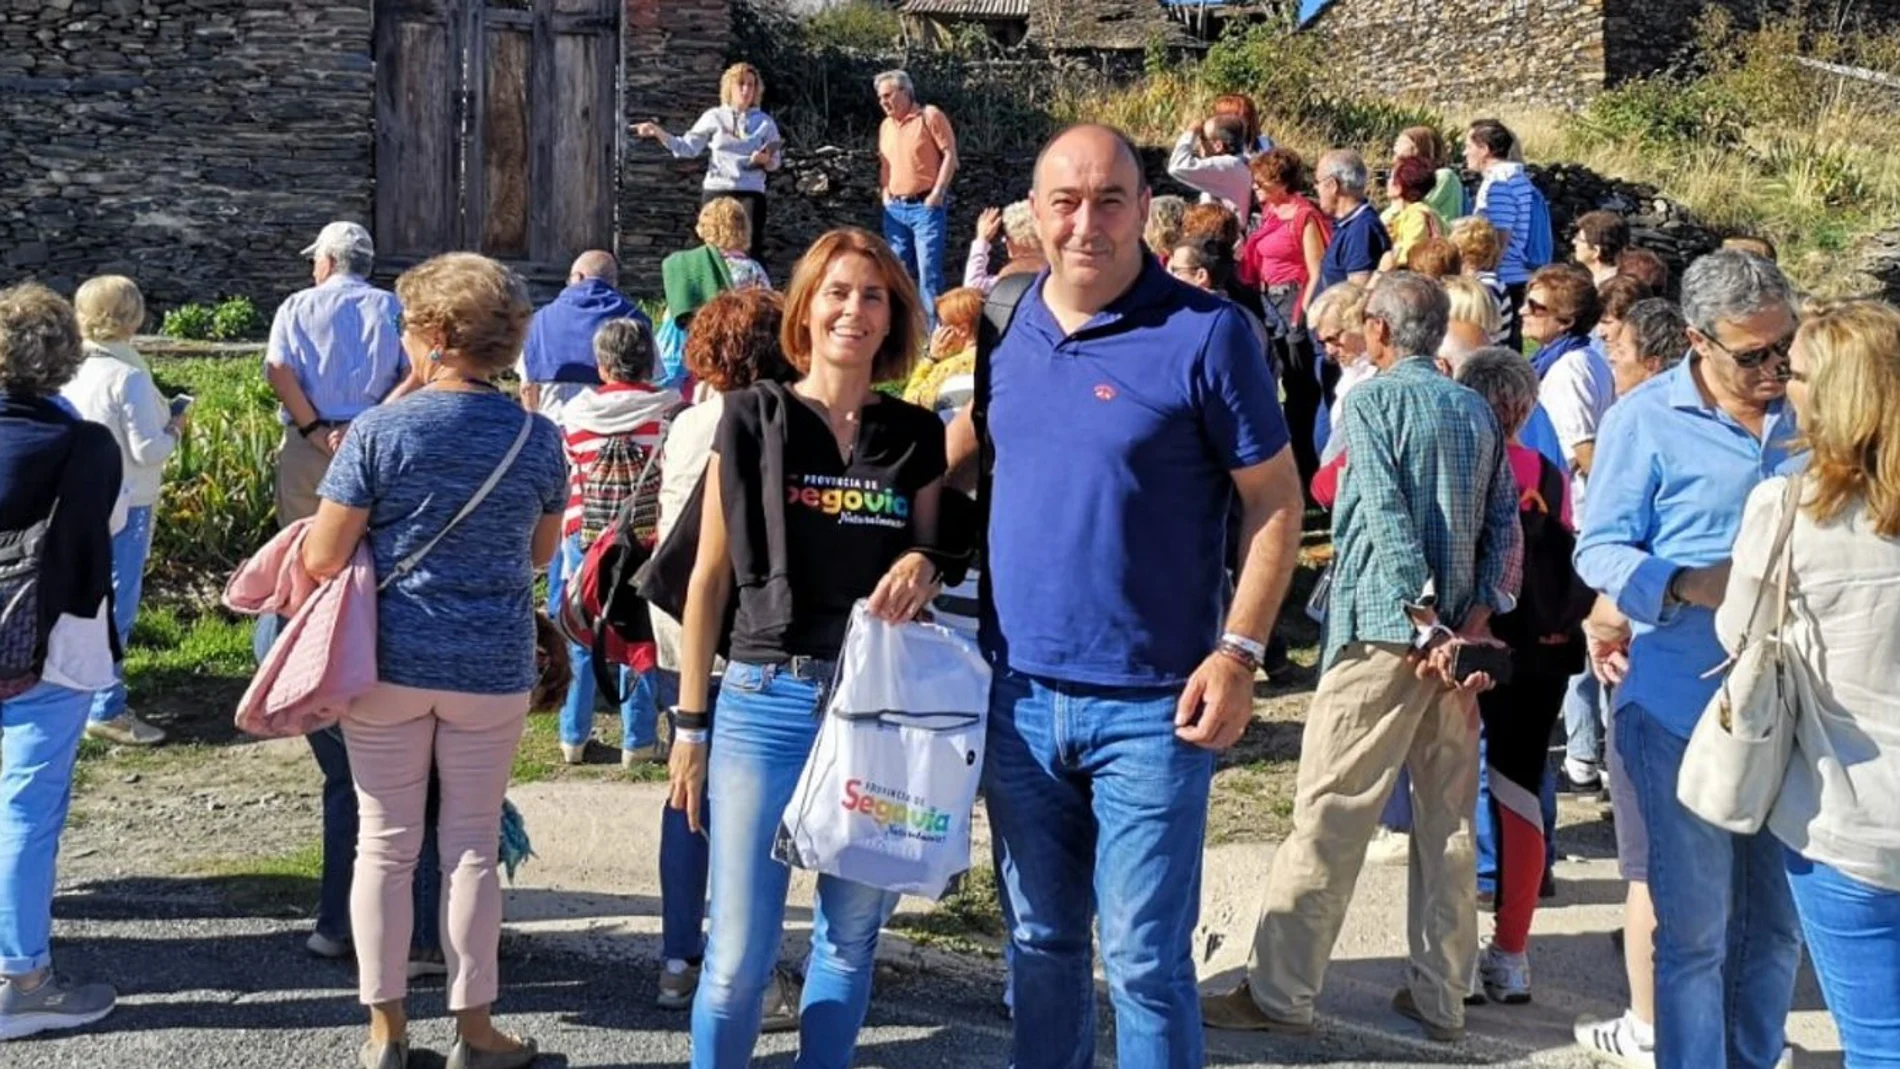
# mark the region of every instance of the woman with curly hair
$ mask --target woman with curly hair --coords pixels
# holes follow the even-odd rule
[[[405,1000],[413,914],[410,888],[422,843],[431,763],[440,775],[436,833],[444,869],[443,946],[449,980],[446,1002],[457,1023],[448,1069],[514,1069],[534,1061],[537,1045],[496,1029],[490,1011],[497,994],[502,899],[497,868],[502,801],[537,677],[534,577],[559,547],[568,476],[559,430],[542,415],[526,412],[493,382],[521,350],[531,310],[524,282],[510,269],[481,255],[451,252],[406,271],[395,287],[403,307],[402,341],[419,390],[354,420],[319,489],[322,504],[300,550],[304,569],[318,581],[340,573],[365,539],[377,573],[377,685],[353,702],[340,721],[359,798],[360,825],[351,910],[362,1001],[370,1010],[370,1034],[358,1057],[363,1069],[401,1069],[409,1053]]]
[[[107,427],[83,420],[56,397],[85,360],[80,329],[71,306],[51,290],[30,281],[0,291],[0,603],[9,610],[0,614],[0,1041],[90,1024],[112,1012],[117,994],[107,984],[77,984],[53,975],[50,937],[58,841],[65,826],[78,748],[94,692],[114,684],[119,651],[108,613],[113,571],[113,527],[121,525],[121,451]]]

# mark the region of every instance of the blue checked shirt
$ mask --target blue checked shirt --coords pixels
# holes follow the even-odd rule
[[[1476,604],[1501,614],[1514,608],[1522,569],[1522,535],[1518,513],[1519,493],[1496,418],[1479,395],[1441,374],[1429,358],[1411,356],[1354,389],[1341,406],[1347,458],[1334,513],[1333,534],[1336,555],[1325,632],[1323,668],[1350,642],[1412,643],[1418,632],[1406,609],[1430,605],[1445,626],[1459,627]]]
[[[286,366],[295,371],[300,387],[321,420],[349,421],[380,402],[408,373],[408,362],[400,342],[401,306],[394,294],[371,285],[361,278],[338,273],[321,284],[293,294],[277,309],[265,357],[267,365]],[[288,425],[289,415],[280,409],[280,418]]]

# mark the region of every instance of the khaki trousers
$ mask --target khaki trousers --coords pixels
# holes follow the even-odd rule
[[[316,515],[319,501],[318,488],[332,459],[293,427],[286,427],[278,456],[275,501],[279,528],[286,528],[298,520]]]
[[[1373,832],[1402,766],[1411,769],[1413,816],[1408,894],[1409,987],[1422,1013],[1436,1024],[1460,1027],[1477,940],[1475,865],[1471,823],[1477,788],[1477,726],[1473,699],[1417,677],[1404,645],[1356,643],[1347,646],[1322,678],[1310,707],[1303,735],[1292,833],[1275,855],[1249,965],[1249,986],[1262,1011],[1281,1020],[1309,1022]]]

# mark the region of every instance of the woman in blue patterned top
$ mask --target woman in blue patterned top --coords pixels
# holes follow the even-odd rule
[[[319,579],[343,571],[360,540],[367,539],[378,578],[377,686],[354,702],[342,722],[362,814],[350,916],[358,950],[361,1001],[370,1007],[371,1032],[359,1059],[364,1069],[401,1069],[409,1053],[404,1003],[413,909],[409,889],[422,841],[430,765],[440,772],[438,840],[442,859],[452,859],[442,923],[449,1008],[458,1020],[449,1069],[511,1069],[534,1060],[536,1044],[504,1034],[492,1025],[502,904],[496,865],[502,801],[536,677],[533,581],[558,544],[567,473],[559,432],[545,417],[526,412],[491,382],[519,353],[531,312],[523,280],[500,264],[475,253],[438,256],[404,274],[396,287],[405,309],[402,340],[420,389],[397,403],[379,407],[354,420],[319,490],[323,502],[301,551],[304,568]]]

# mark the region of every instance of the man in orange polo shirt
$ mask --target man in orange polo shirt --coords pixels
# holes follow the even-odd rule
[[[880,186],[884,208],[883,237],[918,282],[923,306],[934,326],[936,297],[944,291],[943,267],[947,234],[947,196],[958,165],[955,135],[948,117],[935,106],[918,106],[911,77],[899,69],[878,75],[874,82],[880,107],[886,115],[879,129]]]

